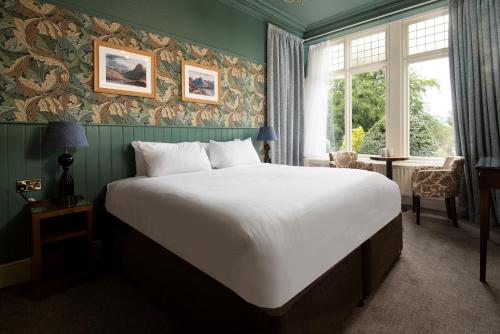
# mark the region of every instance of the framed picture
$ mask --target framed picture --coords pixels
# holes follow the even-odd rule
[[[154,52],[138,50],[94,39],[94,91],[99,92],[126,95],[138,96],[154,98],[156,95],[156,61]]]
[[[220,104],[221,83],[220,70],[214,67],[206,66],[190,61],[182,61],[182,100],[185,101],[212,104]]]

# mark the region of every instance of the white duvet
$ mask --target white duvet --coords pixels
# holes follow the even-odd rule
[[[397,184],[378,173],[352,169],[314,168],[262,164],[153,178],[137,177],[117,181],[108,185],[106,207],[109,212],[231,289],[248,302],[260,307],[275,308],[283,305],[384,226],[400,213],[401,200]]]

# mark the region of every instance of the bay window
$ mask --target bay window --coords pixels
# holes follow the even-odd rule
[[[320,145],[314,147],[320,147],[323,153],[341,150],[347,150],[370,155],[379,154],[382,148],[389,147],[393,149],[394,154],[409,155],[418,159],[438,157],[454,154],[454,138],[448,58],[448,15],[445,8],[408,19],[396,21],[365,31],[314,46],[322,50],[327,60],[323,70],[328,83],[321,86],[328,90],[328,95],[321,95],[325,100],[325,111],[320,112],[326,123],[324,138]],[[315,87],[313,78],[306,87],[306,92],[315,106],[319,106],[315,97]],[[318,138],[316,131],[318,127],[306,127],[306,144],[310,133],[315,132],[314,137]],[[306,98],[306,124],[308,114],[316,112],[309,105]],[[312,57],[308,60],[313,63],[316,58]]]

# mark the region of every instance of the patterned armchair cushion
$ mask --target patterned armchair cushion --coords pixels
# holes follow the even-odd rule
[[[441,166],[418,166],[416,167],[415,167],[411,176],[411,184],[413,185],[415,181],[416,176],[418,171],[423,170],[439,170],[444,168]]]
[[[463,172],[464,162],[464,157],[447,157],[443,166],[439,168],[433,167],[427,167],[417,168],[412,176],[412,187],[416,196],[423,197],[432,197],[436,198],[440,197],[451,198],[458,196],[460,189],[460,183]]]
[[[330,158],[330,167],[344,168],[361,169],[373,171],[373,164],[360,161],[357,160],[358,154],[355,152],[333,152],[329,154]]]

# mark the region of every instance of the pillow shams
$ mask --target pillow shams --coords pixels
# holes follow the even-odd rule
[[[211,165],[205,149],[199,142],[190,142],[174,144],[164,143],[152,143],[140,142],[139,147],[144,160],[148,176],[153,177],[182,173],[201,171],[211,170]]]
[[[254,147],[250,138],[242,141],[218,142],[211,140],[209,146],[209,157],[213,168],[223,168],[237,166],[241,165],[258,164],[261,162],[259,157]]]

